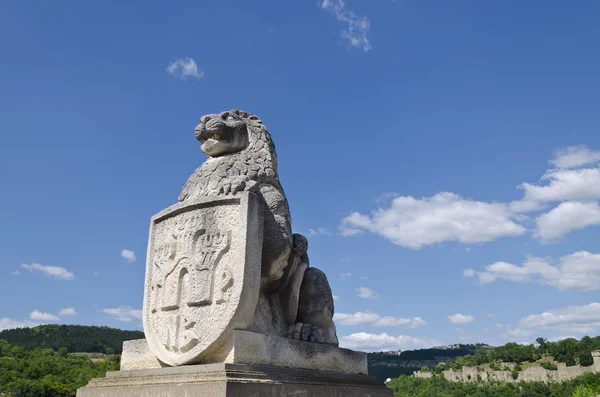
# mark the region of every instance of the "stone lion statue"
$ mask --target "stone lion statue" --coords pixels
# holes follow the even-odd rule
[[[209,158],[190,176],[179,197],[179,202],[206,196],[226,196],[249,190],[255,193],[264,200],[264,235],[259,303],[249,330],[269,334],[274,334],[302,340],[338,346],[335,326],[333,322],[334,307],[331,289],[324,273],[313,267],[309,267],[307,238],[299,234],[292,234],[292,223],[288,202],[277,174],[277,159],[274,143],[268,130],[258,117],[242,110],[233,110],[215,114],[204,115],[195,129],[196,138],[201,142],[201,149]]]

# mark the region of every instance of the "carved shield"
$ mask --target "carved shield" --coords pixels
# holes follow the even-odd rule
[[[172,206],[155,215],[151,221],[147,258],[143,316],[145,333],[149,346],[160,361],[172,366],[201,362],[211,362],[230,341],[232,329],[245,329],[252,319],[257,303],[260,283],[263,222],[259,201],[253,193],[244,192],[234,197],[220,198],[209,198],[187,201]]]

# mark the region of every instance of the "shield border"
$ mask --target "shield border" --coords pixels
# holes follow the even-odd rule
[[[233,329],[246,329],[251,322],[258,303],[260,285],[263,232],[263,215],[262,206],[256,194],[249,192],[242,192],[235,196],[225,197],[210,196],[175,204],[159,212],[151,218],[146,260],[146,270],[144,288],[143,317],[143,327],[149,347],[159,360],[167,365],[174,366],[197,363],[208,363],[221,360],[227,352],[219,352],[231,344]],[[223,332],[210,342],[208,347],[200,351],[194,348],[187,352],[175,357],[169,352],[159,347],[160,345],[148,324],[150,295],[148,289],[151,278],[153,261],[154,237],[153,230],[155,225],[165,219],[196,209],[229,204],[237,204],[240,211],[239,223],[246,226],[246,233],[239,236],[245,249],[243,254],[244,266],[243,272],[244,276],[238,305]]]

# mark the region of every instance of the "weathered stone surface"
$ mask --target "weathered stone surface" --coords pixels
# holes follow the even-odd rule
[[[238,330],[234,332],[234,347],[232,353],[227,362],[245,364],[266,365],[302,369],[308,369],[351,374],[368,374],[367,361],[367,354],[324,344],[307,342],[280,337],[273,335],[268,335],[245,331]]]
[[[233,347],[223,361],[227,363],[263,365],[301,369],[306,369],[364,375],[368,374],[367,361],[367,354],[324,344],[311,343],[292,339],[240,330],[233,330]],[[124,343],[123,354],[121,360],[121,370],[130,370],[159,368],[163,366],[153,355],[144,339]]]
[[[139,339],[137,340],[125,341],[123,344],[123,348],[121,356],[120,368],[122,371],[127,370],[135,370],[142,369],[159,368],[165,366],[156,357],[149,347],[146,339]]]
[[[352,376],[325,372],[285,369],[272,367],[231,364],[211,364],[133,371],[108,372],[106,378],[94,379],[85,387],[77,391],[77,397],[178,397],[182,396],[207,397],[290,397],[294,396],[319,397],[393,397],[393,392],[382,384],[375,382],[371,377],[356,375]]]
[[[250,192],[242,192],[234,197],[222,198],[204,197],[171,206],[152,218],[147,258],[143,319],[146,338],[149,346],[159,360],[171,366],[180,365],[203,361],[221,362],[228,352],[227,344],[233,339],[231,333],[234,328],[246,328],[251,322],[257,303],[260,285],[260,263],[262,243],[262,208],[257,196]]]
[[[315,307],[332,299],[331,292],[325,276],[321,277],[320,282],[311,289],[312,297],[301,298],[302,292],[299,287],[309,266],[307,251],[308,245],[307,239],[298,234],[292,234],[292,222],[287,199],[278,176],[275,146],[267,128],[257,116],[238,110],[203,116],[195,130],[196,137],[202,144],[201,149],[209,158],[189,178],[178,199],[183,202],[209,196],[230,197],[246,191],[255,192],[260,198],[264,208],[261,278],[261,285],[257,310],[248,330],[338,346],[338,341],[332,320],[333,303],[328,311],[306,311],[301,322],[298,318],[298,302],[306,303],[312,298]]]
[[[332,294],[325,274],[309,266],[307,238],[292,232],[291,216],[287,200],[277,174],[277,157],[271,135],[258,117],[238,110],[203,116],[196,130],[196,137],[202,144],[201,149],[209,157],[190,177],[179,197],[180,202],[152,217],[147,259],[144,307],[144,328],[149,347],[160,361],[172,366],[197,363],[223,362],[232,347],[231,332],[234,328],[306,341],[337,346],[338,342],[333,318],[334,310]]]

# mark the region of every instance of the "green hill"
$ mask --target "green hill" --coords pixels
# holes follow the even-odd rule
[[[409,375],[425,366],[433,368],[439,363],[444,362],[453,362],[459,357],[475,354],[479,347],[478,345],[470,344],[464,344],[452,349],[446,349],[434,348],[409,351],[404,351],[399,355],[391,355],[383,353],[368,353],[368,367],[369,375],[373,377],[378,381],[382,382],[389,378],[395,378],[402,374]]]
[[[56,351],[61,348],[66,348],[68,352],[83,352],[113,354],[121,354],[123,341],[144,338],[143,332],[123,330],[108,327],[72,325],[43,325],[31,328],[21,328],[5,330],[0,332],[0,340],[5,340],[12,345],[21,347],[26,350],[43,349],[52,349]]]
[[[27,350],[10,344],[4,340],[0,339],[0,396],[27,397],[74,397],[77,389],[85,385],[93,378],[104,377],[107,371],[114,371],[119,369],[119,357],[115,355],[107,356],[105,361],[94,362],[86,355],[79,354],[69,355],[64,347],[56,351],[49,349],[39,349]]]

